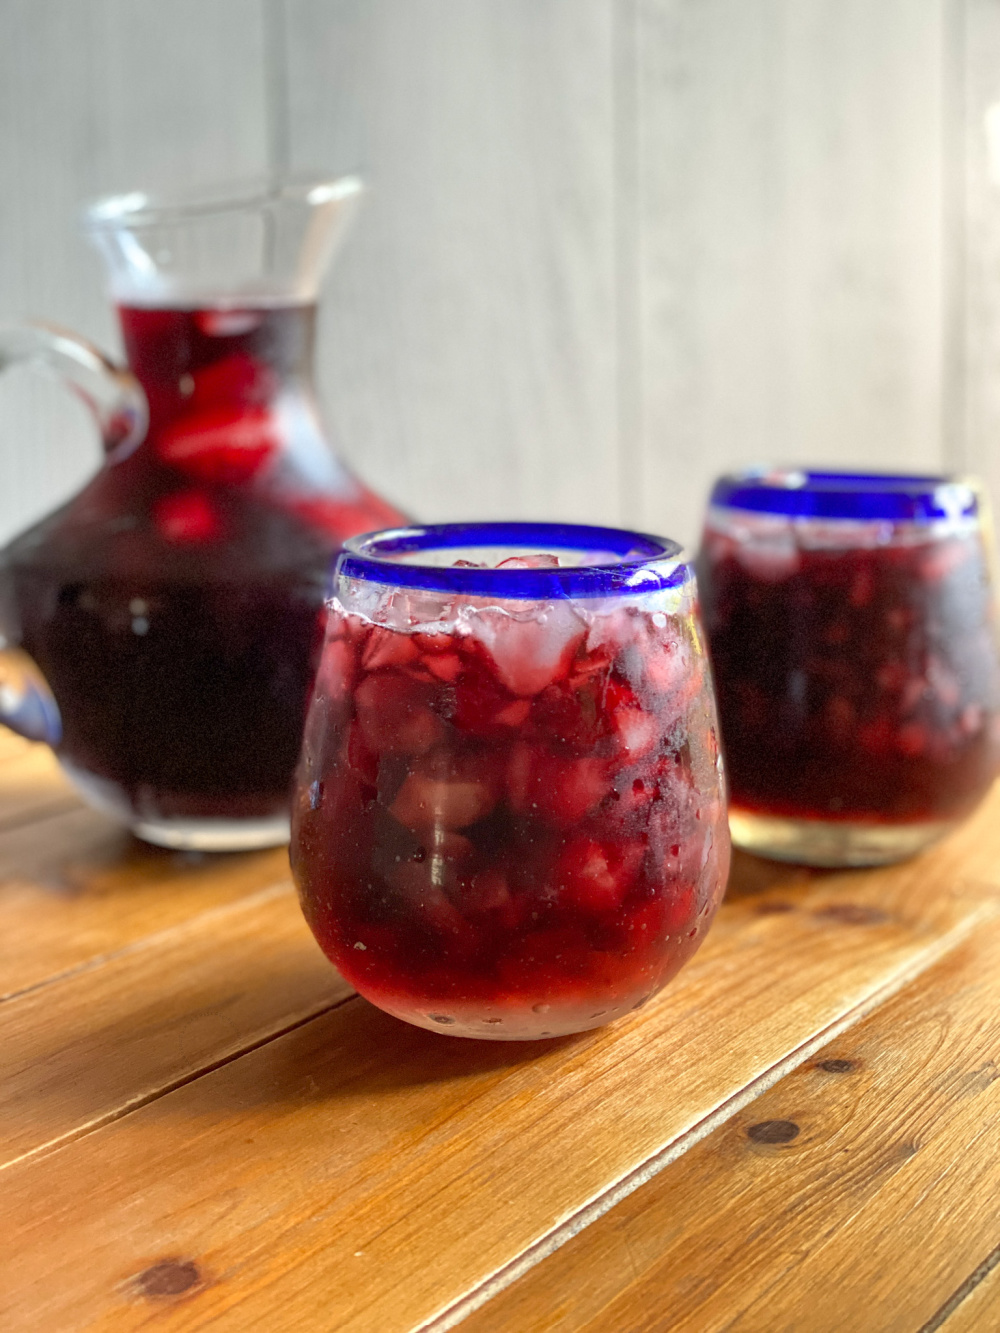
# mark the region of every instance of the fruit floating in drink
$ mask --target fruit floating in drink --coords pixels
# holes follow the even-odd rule
[[[546,1037],[595,1027],[641,1006],[671,978],[701,943],[725,887],[729,850],[713,700],[694,603],[692,574],[673,543],[614,530],[539,524],[482,524],[392,531],[348,542],[340,561],[307,728],[293,813],[292,861],[307,918],[323,950],[363,995],[397,1017],[444,1034],[498,1039]]]
[[[974,486],[942,478],[779,472],[725,477],[716,486],[705,526],[699,576],[727,763],[734,842],[764,854],[820,864],[864,864],[895,860],[931,843],[972,811],[989,786],[1000,765],[1000,694],[995,615],[980,496]]]

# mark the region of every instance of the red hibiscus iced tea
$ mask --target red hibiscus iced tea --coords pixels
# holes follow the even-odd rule
[[[861,864],[898,859],[933,841],[975,808],[997,771],[1000,743],[997,722],[1000,686],[987,549],[980,526],[980,500],[972,488],[940,478],[847,477],[827,474],[780,473],[720,481],[706,525],[699,572],[730,782],[730,807],[734,841],[762,853],[825,864]]]
[[[608,530],[494,523],[473,528],[409,529],[351,542],[340,563],[306,735],[293,818],[293,865],[308,920],[325,952],[365,997],[407,1021],[453,1035],[500,1038],[549,1036],[597,1026],[644,1004],[698,948],[723,891],[729,852],[713,709],[692,594],[693,579],[671,544]]]

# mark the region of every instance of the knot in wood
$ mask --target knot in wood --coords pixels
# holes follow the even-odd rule
[[[201,1274],[198,1266],[195,1262],[175,1259],[168,1259],[151,1266],[138,1275],[136,1282],[142,1294],[149,1298],[161,1298],[179,1295],[189,1290],[200,1282]]]
[[[747,1130],[747,1135],[753,1142],[765,1144],[781,1144],[789,1142],[798,1136],[800,1130],[798,1125],[791,1121],[777,1119],[760,1122],[750,1126]]]
[[[839,1058],[832,1058],[819,1062],[817,1067],[829,1073],[840,1074],[853,1071],[856,1067],[857,1062],[849,1059]]]

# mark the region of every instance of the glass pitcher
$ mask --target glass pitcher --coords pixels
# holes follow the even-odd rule
[[[317,627],[333,556],[347,536],[397,523],[404,517],[358,482],[332,452],[318,419],[312,376],[317,291],[334,246],[361,188],[355,177],[250,186],[160,203],[136,193],[103,200],[86,213],[86,229],[107,263],[129,368],[118,367],[73,335],[38,327],[0,330],[0,370],[28,360],[55,370],[91,407],[105,446],[104,465],[77,496],[0,551],[0,720],[23,735],[51,743],[67,775],[91,804],[124,820],[139,837],[164,846],[220,850],[276,845],[287,839],[289,794],[319,637]]]

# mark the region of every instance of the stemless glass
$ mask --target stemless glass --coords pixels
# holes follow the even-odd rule
[[[692,570],[671,541],[611,529],[534,523],[486,523],[398,529],[348,541],[338,562],[323,651],[309,714],[293,812],[292,863],[307,920],[322,948],[358,991],[387,1012],[416,1025],[456,1036],[530,1039],[586,1030],[637,1008],[669,980],[699,945],[724,890],[730,852],[714,704],[697,616]]]
[[[996,775],[1000,758],[1000,681],[991,578],[991,537],[985,497],[970,479],[757,469],[719,479],[709,504],[698,568],[730,785],[730,821],[734,843],[763,855],[826,866],[879,864],[909,856],[940,837],[973,809]]]

